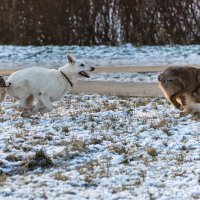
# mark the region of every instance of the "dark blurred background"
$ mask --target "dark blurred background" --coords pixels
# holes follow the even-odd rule
[[[173,44],[200,44],[200,0],[0,0],[0,44],[29,45],[98,45],[102,44],[109,45],[115,45],[127,43],[131,43],[135,45],[150,45]]]

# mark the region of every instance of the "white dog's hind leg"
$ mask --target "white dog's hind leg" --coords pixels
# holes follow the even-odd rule
[[[53,110],[53,106],[51,102],[50,97],[46,95],[42,95],[40,98],[42,102],[43,106],[44,107],[40,109],[40,113],[43,114],[47,112],[49,112]]]
[[[29,96],[26,100],[26,107],[30,110],[34,108],[33,104],[34,102],[34,96],[30,95],[32,96]]]
[[[33,110],[29,112],[22,112],[21,116],[24,117],[29,117],[38,113],[41,107],[42,109],[43,106],[39,98],[37,102],[37,103]]]
[[[27,104],[27,99],[20,99],[20,103],[19,104],[16,108],[18,110],[25,111],[29,111],[27,110],[33,109],[33,106]]]
[[[2,102],[5,98],[6,94],[6,90],[3,88],[4,89],[0,88],[0,102]]]
[[[31,107],[33,104],[34,100],[34,96],[30,95],[27,99],[26,101],[26,105]]]
[[[27,109],[26,103],[26,99],[20,99],[19,109],[23,109],[21,110],[26,109]]]

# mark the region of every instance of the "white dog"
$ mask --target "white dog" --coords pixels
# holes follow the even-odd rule
[[[94,71],[95,68],[89,66],[72,56],[68,55],[67,58],[69,63],[65,65],[57,70],[55,69],[49,69],[36,67],[24,69],[11,74],[8,78],[6,82],[6,89],[8,94],[13,97],[20,101],[20,108],[26,110],[30,110],[27,112],[23,112],[21,117],[28,117],[35,114],[39,112],[43,114],[43,113],[50,112],[53,108],[52,102],[57,101],[63,97],[67,93],[71,90],[73,86],[77,81],[77,76],[89,77],[87,72]],[[34,98],[36,101],[36,105],[33,107]]]

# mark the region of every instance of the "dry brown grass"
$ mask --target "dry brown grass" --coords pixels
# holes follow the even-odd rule
[[[34,156],[33,156],[29,158],[25,161],[22,164],[22,165],[25,169],[32,170],[36,169],[36,168],[40,167],[44,169],[49,168],[53,166],[53,162],[49,156],[41,149],[42,150],[37,151]]]

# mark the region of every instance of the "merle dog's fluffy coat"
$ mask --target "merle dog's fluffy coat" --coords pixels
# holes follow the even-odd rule
[[[168,100],[177,108],[181,110],[183,110],[182,114],[186,114],[200,111],[200,69],[199,69],[192,67],[169,67],[161,73],[158,77],[159,85],[163,93]]]

